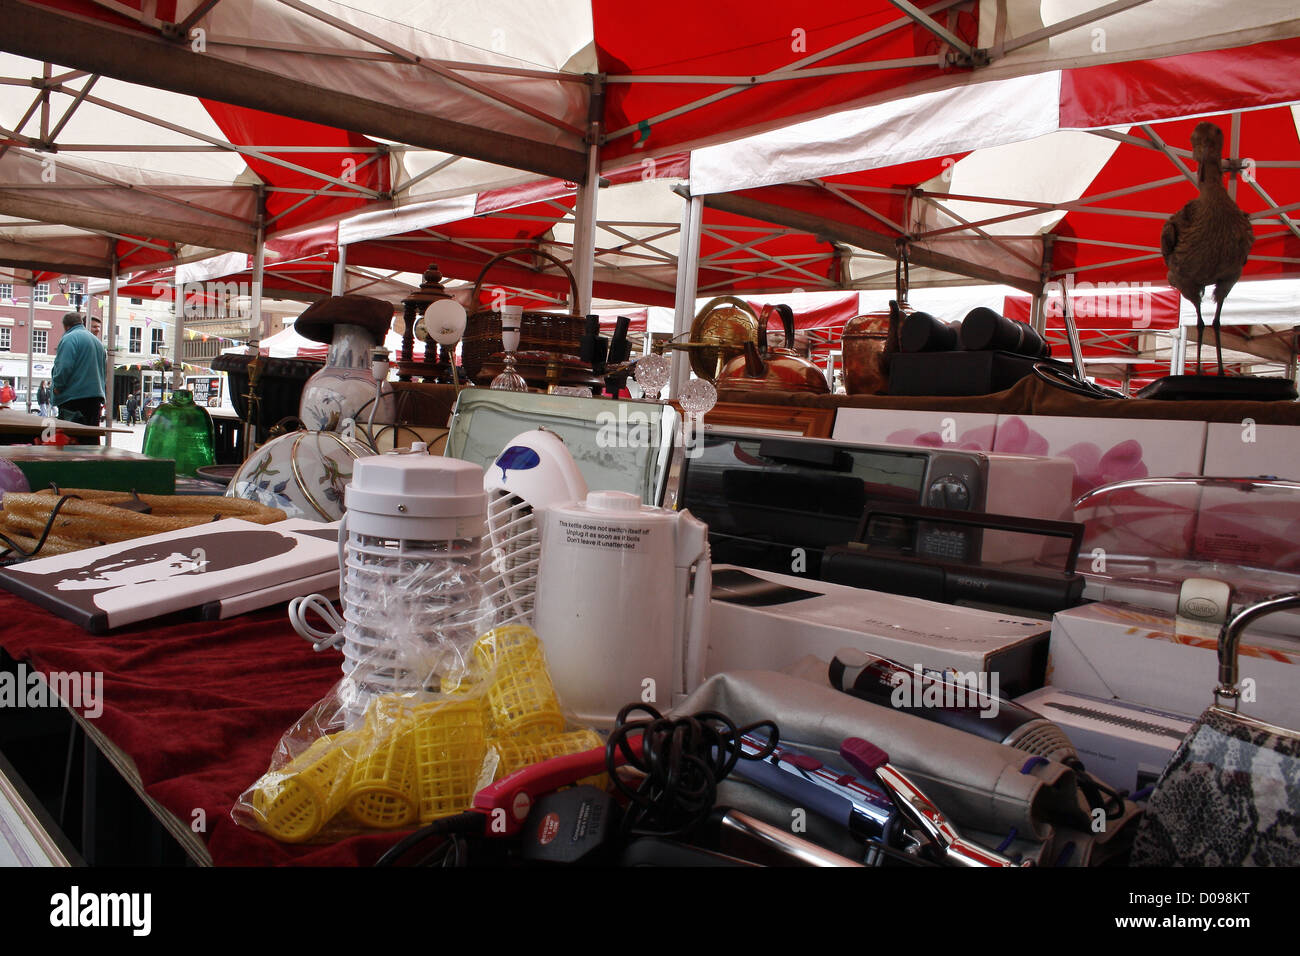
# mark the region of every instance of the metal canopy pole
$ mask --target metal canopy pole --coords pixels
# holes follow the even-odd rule
[[[253,370],[260,366],[259,350],[260,340],[265,337],[262,327],[262,296],[264,273],[265,209],[263,195],[259,189],[257,234],[252,273],[252,285],[250,295],[250,307],[251,329],[248,343],[254,347],[249,366],[248,395],[242,447],[245,457],[251,454],[257,445],[258,423],[260,416],[260,403],[257,398],[259,387]]]
[[[1170,372],[1174,375],[1181,375],[1185,373],[1185,367],[1187,336],[1187,326],[1180,323],[1175,332],[1174,339],[1171,351],[1171,365]]]
[[[1044,292],[1041,291],[1033,296],[1031,307],[1031,324],[1035,331],[1041,336],[1045,335],[1046,327],[1046,297]]]
[[[1062,298],[1063,306],[1063,319],[1071,352],[1071,356],[1078,380],[1082,382],[1086,381],[1086,373],[1083,360],[1081,345],[1068,290],[1063,290]]]
[[[184,386],[184,336],[187,305],[186,284],[178,282],[176,288],[174,314],[174,344],[173,353],[174,359],[171,377],[171,386],[173,391]],[[206,301],[206,295],[200,283],[197,292],[200,301]],[[164,367],[164,383],[167,379],[167,375]],[[167,391],[164,386],[164,399]]]
[[[603,87],[598,77],[593,79],[589,102],[587,168],[586,180],[577,190],[572,254],[578,301],[569,305],[575,313],[584,316],[590,312],[594,279],[597,207],[600,178],[599,174],[603,103]]]
[[[265,240],[264,205],[264,196],[259,188],[257,230],[252,275],[252,282],[250,298],[250,310],[255,339],[264,338],[262,326],[262,299],[264,275]]]
[[[703,202],[700,196],[689,196],[684,203],[678,260],[673,339],[677,341],[689,333],[694,317],[697,290]],[[668,398],[678,397],[689,378],[689,359],[687,353],[674,348],[671,352],[672,372],[669,384]]]
[[[1078,331],[1074,318],[1070,290],[1066,283],[1061,282],[1062,316],[1074,368],[1078,381],[1087,382],[1086,373]],[[1045,295],[1047,281],[1052,275],[1054,238],[1050,234],[1044,238],[1042,273],[1043,281],[1042,294]]]
[[[347,245],[338,245],[337,250],[337,259],[333,268],[331,295],[336,296],[342,296],[346,294],[347,285],[346,280],[347,256]]]
[[[34,270],[31,275],[29,293],[27,344],[27,409],[30,414],[32,390],[35,310],[36,276]],[[51,406],[54,400],[51,396]]]
[[[106,338],[106,374],[105,423],[107,430],[105,434],[105,446],[112,447],[112,430],[114,415],[115,353],[118,281],[119,277],[119,261],[116,253],[112,260],[109,285],[108,313],[104,322]]]

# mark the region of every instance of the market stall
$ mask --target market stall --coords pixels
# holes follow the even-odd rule
[[[154,414],[140,455],[44,448],[0,459],[1,679],[19,675],[59,719],[0,721],[0,744],[63,800],[50,830],[76,830],[84,861],[245,865],[639,866],[1047,867],[1298,864],[1295,688],[1297,443],[1294,315],[1237,306],[1251,280],[1297,276],[1300,154],[1293,69],[1300,26],[1285,3],[1205,4],[1190,18],[1173,2],[1094,4],[1070,16],[1040,2],[830,4],[789,25],[784,11],[671,7],[632,12],[603,2],[469,11],[397,4],[366,11],[301,3],[112,4],[0,0],[0,13],[24,28],[3,41],[8,91],[0,103],[20,119],[0,152],[1,263],[109,276],[110,293],[167,296],[204,302],[246,282],[255,318],[267,296],[310,301],[290,327],[224,352],[243,429],[221,469],[208,416],[188,388]],[[1100,398],[1090,378],[1127,386],[1184,364],[1188,325],[1157,234],[1169,215],[1223,174],[1254,243],[1225,311],[1227,387],[1271,362],[1287,397]],[[932,289],[973,280],[999,284],[957,309]],[[1207,117],[1224,131],[1222,157],[1187,148]],[[150,837],[128,842],[107,825],[119,811]],[[672,334],[659,333],[650,309],[671,306]],[[41,185],[53,150],[61,193]]]

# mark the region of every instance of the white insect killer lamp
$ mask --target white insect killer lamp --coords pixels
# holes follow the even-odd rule
[[[473,463],[428,455],[425,443],[413,443],[409,452],[396,452],[357,461],[346,495],[347,512],[339,528],[341,578],[343,671],[347,678],[342,695],[350,726],[358,722],[370,699],[379,694],[440,689],[440,676],[460,672],[484,622],[483,591],[480,578],[486,502],[482,469]]]

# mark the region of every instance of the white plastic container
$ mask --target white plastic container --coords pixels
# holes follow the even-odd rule
[[[563,706],[584,721],[608,728],[624,704],[645,701],[663,713],[702,681],[711,577],[706,524],[688,514],[643,505],[637,495],[616,491],[590,492],[584,501],[544,509],[541,518],[541,562],[535,608],[536,629],[545,646],[553,681]]]

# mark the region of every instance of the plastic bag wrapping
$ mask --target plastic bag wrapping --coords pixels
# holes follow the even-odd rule
[[[279,740],[266,773],[240,796],[231,814],[236,823],[263,832],[284,843],[329,842],[362,832],[408,829],[469,809],[478,789],[533,763],[602,746],[601,738],[591,730],[570,726],[554,692],[541,643],[530,627],[510,626],[487,631],[458,658],[448,658],[431,673],[438,689],[372,695],[359,722],[351,720],[360,696],[352,677],[345,677]],[[586,781],[604,786],[602,777]]]
[[[470,649],[477,636],[492,627],[494,617],[479,581],[479,539],[430,542],[394,541],[353,533],[348,538],[340,592],[343,608],[344,673],[352,680],[343,702],[348,730],[357,728],[371,696],[437,690],[435,679],[471,670]]]

